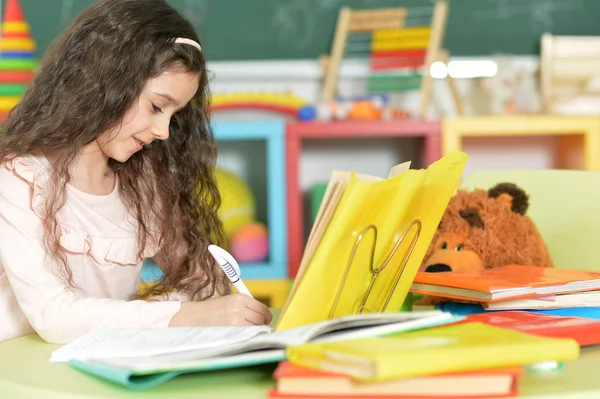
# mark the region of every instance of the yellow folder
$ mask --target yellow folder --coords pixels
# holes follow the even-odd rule
[[[363,312],[395,312],[400,310],[444,211],[459,182],[468,157],[464,152],[456,151],[447,155],[424,170],[408,169],[408,164],[400,165],[392,170],[387,179],[353,173],[335,172],[328,186],[304,253],[300,269],[276,328],[280,331],[336,317]]]
[[[477,322],[432,328],[385,337],[339,341],[327,343],[313,343],[287,348],[288,361],[310,368],[346,374],[360,381],[372,382],[456,372],[464,372],[513,366],[529,365],[549,361],[563,362],[577,359],[581,348],[575,340],[563,338],[548,338]]]

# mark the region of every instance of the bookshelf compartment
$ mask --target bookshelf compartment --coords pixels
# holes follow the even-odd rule
[[[288,270],[287,263],[287,228],[285,190],[285,151],[284,147],[285,125],[279,122],[222,122],[214,124],[214,132],[218,142],[219,150],[219,156],[218,165],[228,169],[227,164],[239,162],[239,158],[245,158],[243,165],[246,169],[244,179],[249,186],[255,198],[257,211],[257,220],[266,224],[268,231],[269,254],[266,261],[253,263],[240,263],[242,278],[246,280],[267,279],[286,279]],[[161,272],[157,265],[150,259],[145,261],[142,273],[142,281],[151,281],[161,277]]]
[[[398,120],[396,121],[351,121],[329,122],[288,122],[286,132],[287,193],[288,219],[288,249],[289,275],[292,279],[296,276],[302,257],[306,234],[305,223],[306,223],[304,197],[300,183],[300,161],[304,146],[309,141],[361,139],[406,138],[417,138],[422,140],[421,153],[421,166],[413,163],[412,167],[427,167],[441,157],[440,121],[412,120]]]

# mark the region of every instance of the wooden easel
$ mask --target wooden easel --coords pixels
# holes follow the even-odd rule
[[[322,100],[328,103],[333,101],[336,93],[339,69],[344,56],[349,34],[362,32],[371,33],[376,30],[387,29],[403,29],[408,15],[408,10],[402,7],[394,8],[383,8],[371,10],[353,10],[348,7],[342,7],[339,13],[330,57],[322,60],[325,71],[325,75]],[[429,71],[433,63],[437,61],[447,62],[449,56],[448,52],[441,47],[443,40],[448,11],[448,6],[446,0],[437,0],[434,8],[431,26],[431,33],[423,67],[424,72],[421,79],[420,90],[421,95],[418,116],[423,117],[431,99],[432,81]],[[452,78],[448,75],[447,80],[459,115],[463,114],[462,102]]]

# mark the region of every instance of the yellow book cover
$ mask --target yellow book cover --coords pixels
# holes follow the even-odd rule
[[[579,357],[580,348],[576,340],[561,338],[547,338],[477,322],[472,322],[405,333],[393,336],[322,343],[314,343],[287,348],[287,355],[290,362],[314,369],[342,373],[361,381],[372,382],[455,372],[464,372],[476,370],[525,365],[548,361],[572,361]]]
[[[400,310],[446,207],[458,185],[468,158],[467,154],[455,150],[425,169],[409,169],[404,165],[399,165],[390,173],[388,178],[375,178],[348,172],[339,172],[330,186],[331,198],[323,201],[325,207],[315,221],[317,229],[311,233],[294,286],[287,300],[277,325],[277,332],[350,314],[380,312],[396,312]]]

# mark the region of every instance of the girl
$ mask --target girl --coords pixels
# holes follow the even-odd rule
[[[193,26],[163,0],[100,0],[82,12],[47,51],[20,104],[13,109],[0,132],[0,342],[35,332],[50,343],[66,343],[97,327],[234,325],[268,324],[272,319],[268,307],[248,296],[230,293],[230,282],[207,251],[208,244],[222,242],[222,229],[216,213],[220,200],[213,174],[216,152],[208,115],[208,80],[203,54]],[[137,299],[143,258],[153,257],[164,272],[164,278],[150,290],[148,300]]]

